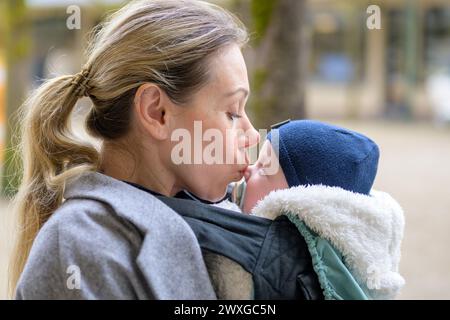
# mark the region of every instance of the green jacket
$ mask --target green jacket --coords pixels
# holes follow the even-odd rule
[[[313,267],[318,277],[325,299],[330,300],[367,300],[371,299],[366,286],[359,284],[344,263],[342,255],[326,240],[322,238],[316,233],[309,228],[294,214],[286,214],[290,221],[294,223],[306,241],[312,259]]]

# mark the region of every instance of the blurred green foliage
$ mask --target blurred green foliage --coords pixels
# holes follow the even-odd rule
[[[31,39],[27,36],[28,22],[28,14],[25,0],[2,0],[0,7],[0,17],[1,23],[0,32],[4,41],[8,57],[8,63],[14,63],[26,57],[29,52],[31,44]]]
[[[19,131],[17,113],[24,96],[24,88],[23,79],[20,79],[20,74],[19,70],[23,62],[27,57],[30,51],[31,43],[31,38],[29,35],[29,20],[27,8],[25,0],[4,0],[1,2],[0,13],[1,26],[0,33],[5,46],[7,69],[7,81],[6,106],[7,112],[6,117],[7,121],[6,144],[6,148],[4,156],[4,166],[2,174],[2,193],[7,196],[11,196],[15,194],[20,183],[21,171],[21,163],[17,151],[17,135]]]
[[[253,30],[256,34],[254,40],[257,45],[264,37],[268,28],[270,25],[272,16],[277,5],[278,0],[251,0],[250,8],[251,10]]]
[[[267,110],[268,104],[267,99],[263,98],[262,93],[263,88],[266,83],[268,77],[268,73],[267,69],[261,67],[253,71],[251,81],[252,97],[249,102],[249,106],[252,110],[254,114],[254,119],[255,123],[261,123],[263,119],[259,119],[261,114],[263,114],[265,109]]]

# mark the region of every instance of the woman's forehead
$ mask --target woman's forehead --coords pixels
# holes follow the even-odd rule
[[[238,46],[234,45],[222,50],[212,57],[211,64],[211,71],[212,81],[210,82],[211,88],[221,94],[230,96],[234,93],[239,94],[240,91],[246,94],[249,92],[249,86],[246,65],[241,52]]]

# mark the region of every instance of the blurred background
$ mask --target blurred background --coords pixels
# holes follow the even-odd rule
[[[214,1],[236,13],[246,23],[252,34],[252,41],[244,52],[249,70],[252,95],[247,107],[251,118],[258,129],[288,118],[310,118],[335,123],[367,134],[379,144],[381,151],[380,167],[374,188],[388,192],[399,201],[405,211],[406,227],[402,250],[401,271],[407,281],[399,299],[450,299],[450,233],[450,0],[391,0],[387,1],[343,0],[223,0]],[[0,199],[0,299],[6,298],[7,265],[11,249],[14,226],[8,200],[14,193],[19,170],[13,158],[14,136],[17,120],[14,114],[31,90],[47,78],[63,74],[80,72],[88,33],[105,15],[127,1],[37,0],[0,0],[0,167],[2,174],[2,195]],[[78,12],[81,19],[78,27],[67,22]],[[79,104],[80,111],[90,102],[82,99]]]

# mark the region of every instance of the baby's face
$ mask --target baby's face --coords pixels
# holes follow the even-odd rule
[[[260,200],[272,191],[280,189],[287,189],[289,187],[283,172],[279,164],[277,156],[273,149],[269,140],[266,140],[262,147],[257,161],[253,165],[249,166],[245,173],[246,187],[244,202],[242,208],[244,212],[249,213],[257,203]]]

